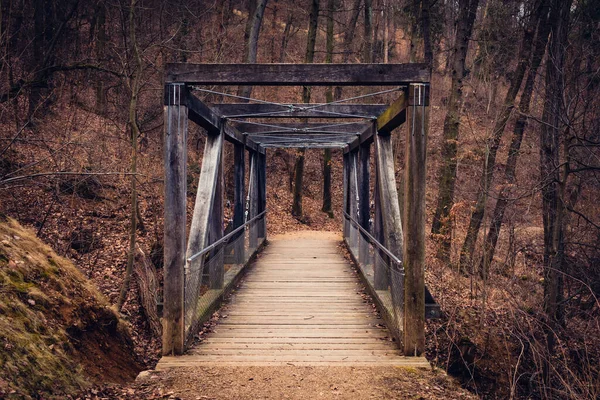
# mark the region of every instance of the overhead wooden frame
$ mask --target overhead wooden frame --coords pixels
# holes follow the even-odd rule
[[[427,65],[421,63],[399,64],[210,64],[172,63],[165,66],[165,83],[184,83],[194,85],[242,85],[267,86],[367,86],[405,85],[411,83],[428,83],[430,79],[430,71]]]

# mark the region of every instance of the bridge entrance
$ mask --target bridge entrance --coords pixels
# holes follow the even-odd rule
[[[180,355],[192,343],[195,335],[235,283],[250,260],[261,248],[266,238],[266,150],[273,147],[340,148],[344,154],[344,228],[344,240],[391,333],[402,343],[405,356],[421,356],[424,351],[424,325],[427,293],[424,283],[425,244],[425,186],[430,72],[423,64],[168,64],[165,74],[165,181],[163,355]],[[368,94],[326,104],[293,104],[243,98],[215,90],[214,87],[232,85],[273,86],[370,86],[376,88]],[[188,120],[206,128],[207,134],[191,226],[186,236],[187,146]],[[223,141],[230,141],[234,147],[234,199],[232,223],[226,233],[223,227]],[[404,126],[405,154],[404,207],[401,216],[395,175],[391,131]],[[363,98],[391,92],[398,94],[390,105],[350,103]],[[238,102],[207,104],[194,95],[196,91],[233,98]],[[277,262],[283,266],[285,259],[292,260],[295,250],[288,246],[282,246]],[[311,291],[324,281],[300,280],[296,287]],[[375,159],[374,195],[370,193],[370,157]],[[286,268],[286,275],[304,276],[300,262],[295,269]],[[259,269],[249,284],[261,276],[268,277],[269,268]],[[301,123],[270,122],[285,118],[299,118]],[[337,285],[335,293],[340,296],[350,287]],[[331,119],[331,123],[323,123],[322,119]],[[255,295],[248,291],[248,299]]]

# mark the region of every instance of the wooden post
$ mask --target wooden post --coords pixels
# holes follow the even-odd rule
[[[357,184],[358,176],[358,150],[350,152],[349,163],[349,188],[348,192],[349,204],[349,215],[353,220],[357,220],[357,215],[358,207],[357,200],[358,188]],[[356,257],[358,250],[358,228],[352,223],[350,223],[349,242]]]
[[[245,189],[245,150],[243,144],[235,144],[234,147],[234,183],[235,187],[234,196],[234,206],[233,229],[240,227],[244,222],[244,211]],[[245,248],[244,244],[244,240],[240,240],[239,237],[233,239],[237,241],[234,250],[235,263],[242,264],[245,260],[245,256],[244,252]],[[244,232],[241,232],[241,236],[244,236]]]
[[[404,211],[406,230],[404,253],[405,275],[404,350],[405,356],[419,356],[424,353],[425,347],[424,325],[425,321],[425,290],[424,279],[425,257],[425,232],[426,214],[425,203],[426,181],[426,148],[429,120],[428,110],[429,96],[429,84],[409,84],[409,105],[408,109],[409,121],[409,128],[406,132],[405,202]]]
[[[167,84],[165,88],[165,126],[164,149],[165,187],[164,220],[164,299],[162,349],[163,355],[175,355],[182,354],[184,350],[184,278],[186,227],[186,187],[187,183],[186,154],[188,113],[185,104],[186,87],[181,84]]]
[[[378,133],[375,137],[376,146],[378,158],[377,169],[378,167],[379,199],[381,208],[383,227],[384,246],[402,261],[403,249],[403,239],[402,228],[395,177],[393,150],[391,135]],[[402,330],[403,325],[404,303],[403,298],[404,294],[400,265],[392,264],[388,261],[387,265],[389,266],[388,274],[390,291],[394,308],[393,312],[397,326],[395,327],[398,331]]]
[[[359,175],[358,183],[359,187],[359,217],[358,221],[363,229],[369,231],[370,204],[370,143],[367,142],[360,146],[359,151],[360,156]],[[369,243],[367,238],[361,233],[359,237],[361,237],[359,249],[359,262],[363,265],[367,265],[369,261]]]
[[[223,152],[223,148],[221,145],[221,153],[219,157],[217,168],[217,176],[212,207],[210,226],[213,233],[209,244],[216,242],[223,237],[223,205],[224,189]],[[222,248],[216,250],[211,259],[209,273],[209,285],[211,289],[219,289],[223,288],[224,282],[224,250]],[[220,136],[223,137],[222,133]]]
[[[258,214],[259,214],[266,210],[266,155],[259,152],[257,155],[258,163],[257,175],[258,177],[257,183],[258,185],[257,189],[258,199]],[[258,238],[266,238],[266,215],[262,220],[258,221]]]
[[[187,250],[188,258],[204,249],[210,243],[209,236],[213,241],[218,239],[219,231],[222,236],[222,216],[221,219],[221,228],[217,229],[215,211],[222,214],[222,195],[216,192],[222,193],[222,185],[219,184],[222,156],[224,135],[222,131],[207,135],[192,219],[190,229]],[[190,279],[189,282],[200,285],[202,282],[201,278],[204,271],[204,256],[187,263],[187,271],[192,270],[192,263],[199,263],[198,268],[193,268],[199,275],[200,279]],[[214,279],[219,270],[208,270],[210,286],[218,284],[218,279]],[[194,309],[198,304],[186,304],[187,308]],[[199,288],[185,287],[191,291],[199,291]]]
[[[350,214],[349,205],[349,153],[344,153],[343,156],[343,212]],[[343,235],[346,240],[350,239],[349,238],[349,224],[346,218],[344,216],[343,229]]]
[[[249,195],[249,207],[248,220],[254,218],[258,213],[258,153],[253,151],[250,154],[250,159],[251,163],[250,168],[249,189],[248,187]],[[257,224],[255,223],[250,225],[249,230],[249,245],[251,254],[258,246],[258,233]]]
[[[376,167],[375,176],[374,205],[374,214],[373,235],[380,243],[385,244],[385,237],[383,227],[383,219],[381,203],[381,190],[379,182],[379,155],[376,147],[375,152],[375,163]],[[375,251],[374,268],[374,286],[375,290],[387,290],[389,285],[389,272],[385,264],[387,264],[387,256],[379,251]]]

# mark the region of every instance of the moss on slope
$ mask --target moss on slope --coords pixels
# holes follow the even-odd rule
[[[0,215],[0,397],[12,395],[16,397],[59,397],[96,383],[119,382],[133,378],[139,369],[135,359],[128,331],[105,299],[71,262],[59,256],[28,230],[23,228],[13,219]]]

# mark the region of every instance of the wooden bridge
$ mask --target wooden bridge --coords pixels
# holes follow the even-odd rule
[[[424,320],[437,310],[424,284],[426,143],[427,139],[430,73],[424,64],[169,64],[165,74],[165,170],[163,357],[158,367],[210,363],[266,364],[291,363],[298,365],[331,363],[336,365],[393,364],[423,365],[424,341]],[[343,239],[358,273],[358,278],[340,252],[335,239],[272,240],[266,248],[266,149],[274,147],[341,148],[344,154],[344,216]],[[273,86],[376,86],[370,93],[326,104],[291,104],[243,98],[213,88],[232,85]],[[189,119],[205,129],[207,134],[191,227],[186,235],[187,137]],[[233,219],[226,232],[223,226],[224,200],[223,141],[233,142],[235,163]],[[401,217],[395,178],[392,130],[404,125],[405,156],[404,213]],[[227,315],[197,347],[193,345],[200,329],[250,266],[250,272],[223,312]],[[358,99],[395,92],[397,98],[391,105],[351,103]],[[209,94],[212,98],[237,98],[238,102],[205,104],[193,92]],[[379,314],[374,314],[360,291],[363,286],[375,302]],[[370,192],[370,167],[372,157],[376,166],[373,197]],[[403,344],[402,352],[390,339]],[[252,262],[262,250],[258,261]]]

